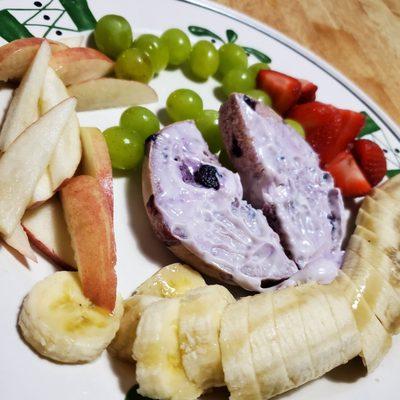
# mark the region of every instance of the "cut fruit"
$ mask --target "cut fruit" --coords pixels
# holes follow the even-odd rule
[[[175,263],[162,268],[138,287],[134,294],[149,295],[168,298],[183,296],[188,290],[199,287],[206,286],[206,283],[200,274],[185,264]]]
[[[0,133],[0,150],[4,152],[25,129],[37,120],[38,116],[38,103],[41,90],[45,77],[47,68],[51,54],[51,50],[47,41],[43,41],[32,63],[15,92],[8,109]]]
[[[157,399],[186,400],[196,399],[200,396],[202,391],[193,383],[189,381],[185,374],[181,361],[177,329],[179,316],[180,302],[178,298],[169,298],[158,301],[148,306],[144,311],[137,327],[136,338],[133,348],[133,355],[136,362],[136,378],[139,385],[138,393],[144,396]]]
[[[364,364],[367,368],[368,372],[372,372],[380,363],[390,348],[392,341],[391,337],[383,327],[362,296],[360,296],[356,287],[348,276],[344,273],[340,272],[337,278],[331,285],[334,289],[340,292],[347,300],[352,309],[361,338],[362,351],[360,353]]]
[[[67,37],[63,37],[58,39],[58,42],[63,44],[68,47],[72,48],[73,47],[84,47],[85,43],[85,36],[83,35],[75,35],[73,36]]]
[[[245,297],[236,302],[229,305],[224,310],[221,321],[220,342],[220,346],[225,382],[230,392],[230,400],[261,400],[262,398],[255,370],[251,348],[249,332],[248,319],[249,305],[250,297]]]
[[[114,65],[113,61],[102,53],[92,48],[78,47],[73,47],[58,52],[53,55],[50,62],[50,66],[67,86],[103,77],[110,73],[113,69]]]
[[[27,235],[22,227],[19,223],[13,233],[9,236],[4,237],[4,241],[11,247],[18,251],[22,255],[30,259],[35,262],[37,262],[37,258],[30,245]]]
[[[65,363],[74,363],[91,361],[98,357],[109,344],[118,329],[123,310],[121,298],[117,302],[113,315],[92,304],[83,294],[78,273],[62,271],[49,276],[35,285],[24,301],[18,323],[24,338],[38,353],[53,360]]]
[[[117,282],[115,270],[115,241],[112,221],[107,198],[96,178],[84,175],[71,178],[61,189],[61,197],[64,214],[71,240],[76,262],[81,279],[84,295],[90,299],[93,303],[110,311],[114,309],[116,298],[116,288]]]
[[[80,137],[79,122],[75,111],[71,116],[66,125],[54,152],[49,165],[49,170],[52,188],[54,191],[67,179],[71,178],[74,174],[79,164],[82,154]],[[46,112],[60,102],[68,98],[68,93],[66,88],[63,83],[54,71],[48,67],[42,89],[40,98],[41,114]]]
[[[22,78],[31,64],[40,46],[45,40],[41,38],[26,38],[22,39],[18,39],[0,47],[0,81],[18,80]],[[51,52],[54,54],[59,51],[67,49],[67,45],[57,42],[46,40],[49,44],[51,48]]]
[[[41,252],[55,263],[64,268],[76,268],[73,250],[71,244],[71,240],[64,217],[61,204],[57,197],[54,197],[37,208],[27,210],[22,220],[22,224],[32,244]]]
[[[113,181],[111,161],[106,141],[101,131],[96,128],[81,128],[80,132],[81,136],[83,152],[82,165],[83,172],[85,175],[89,175],[97,179],[102,187],[107,197],[112,216],[113,214]]]
[[[249,324],[249,335],[255,371],[262,398],[267,399],[286,391],[293,387],[293,383],[289,379],[282,355],[276,329],[275,324],[272,300],[273,292],[268,292],[261,294],[252,296],[249,303],[249,314],[248,318]]]
[[[66,123],[74,109],[76,103],[76,99],[67,99],[52,109],[24,131],[22,135],[12,144],[8,150],[0,159],[0,231],[5,235],[10,235],[14,230],[24,214],[25,210],[31,199],[35,188],[40,178],[43,174],[49,162]]]
[[[108,351],[114,356],[119,358],[119,359],[133,363],[134,362],[133,355],[133,347],[136,337],[136,329],[142,314],[149,305],[161,299],[159,297],[143,295],[134,295],[124,301],[124,312],[118,332],[108,348]]]
[[[212,285],[193,289],[188,292],[182,297],[179,318],[178,333],[179,331],[179,341],[182,363],[187,377],[199,387],[203,390],[214,387],[224,386],[224,375],[222,367],[219,339],[221,319],[223,312],[227,305],[234,302],[235,300],[228,290],[222,286],[218,285]]]
[[[149,86],[140,82],[124,80],[112,78],[100,78],[73,85],[68,88],[70,95],[76,97],[78,102],[77,111],[85,111],[99,109],[121,107],[126,107],[130,106],[157,102],[158,98],[156,92]]]
[[[53,192],[52,185],[50,175],[48,168],[46,168],[36,185],[31,199],[29,205],[30,208],[33,208],[39,206],[54,195],[54,190]]]
[[[296,292],[293,288],[285,288],[274,293],[272,298],[275,323],[279,342],[288,376],[294,387],[301,385],[313,379],[315,374],[308,346],[305,332],[300,312],[298,300]]]

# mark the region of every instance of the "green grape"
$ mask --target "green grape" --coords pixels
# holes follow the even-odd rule
[[[127,109],[123,112],[120,118],[120,126],[127,129],[132,130],[136,132],[142,137],[143,141],[148,137],[153,134],[159,131],[160,127],[160,123],[156,116],[151,111],[144,107],[139,106],[135,106]]]
[[[269,95],[264,92],[264,91],[256,89],[252,89],[247,91],[244,93],[255,100],[263,102],[265,105],[270,106],[272,105],[272,101]]]
[[[247,68],[248,64],[248,58],[246,53],[243,48],[233,43],[226,43],[219,48],[219,54],[220,62],[218,72],[223,78],[231,69],[243,69]]]
[[[228,95],[234,92],[244,93],[254,88],[254,82],[246,69],[233,69],[227,73],[223,79],[222,83],[223,89],[226,95]]]
[[[295,129],[304,139],[306,137],[304,129],[300,123],[294,120],[290,119],[285,119],[284,122],[288,125]]]
[[[144,53],[141,49],[135,48],[129,48],[122,53],[118,58],[115,64],[115,69],[116,77],[122,79],[127,79],[134,80],[146,83],[152,78],[154,73],[151,61],[147,54]]]
[[[175,66],[180,65],[187,60],[190,54],[191,48],[191,44],[189,39],[187,35],[183,31],[179,29],[174,28],[166,31],[162,34],[161,39],[165,44],[168,48],[169,52],[169,64]]]
[[[198,94],[193,91],[189,89],[178,89],[171,93],[168,98],[166,105],[167,111],[170,117],[174,121],[179,121],[189,119],[194,119],[200,114],[203,109],[203,103],[201,98]]]
[[[219,61],[219,55],[213,44],[205,40],[201,40],[194,45],[189,58],[189,62],[192,73],[198,78],[202,79],[206,79],[210,76],[214,75],[218,69]]]
[[[214,110],[203,110],[198,116],[195,120],[197,128],[199,129],[208,145],[211,152],[216,153],[221,150],[223,145],[218,123],[219,113]]]
[[[150,34],[143,34],[134,42],[134,46],[142,50],[150,57],[154,72],[157,73],[166,68],[168,64],[169,58],[169,52],[168,48],[157,36]]]
[[[144,145],[142,137],[135,132],[118,126],[115,126],[107,129],[103,132],[108,148],[113,168],[124,170],[132,169],[140,165],[144,155]]]
[[[256,63],[252,65],[248,68],[249,73],[256,82],[257,76],[260,70],[266,70],[270,69],[269,65],[265,63],[263,63],[259,62],[261,63]]]
[[[121,16],[109,14],[102,17],[97,23],[94,33],[94,37],[97,48],[103,53],[115,60],[122,52],[130,47],[132,43],[132,31],[129,22]]]

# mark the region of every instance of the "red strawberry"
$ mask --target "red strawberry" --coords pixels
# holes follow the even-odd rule
[[[301,79],[299,79],[299,80],[301,84],[301,91],[300,96],[298,100],[298,104],[300,104],[315,101],[316,97],[316,93],[318,88],[315,84],[307,80]]]
[[[270,70],[262,70],[258,73],[257,80],[257,87],[265,91],[269,95],[271,96],[273,107],[276,111],[282,115],[286,113],[299,99],[301,91],[301,83],[297,79],[276,71]]]
[[[365,122],[365,118],[362,114],[352,111],[339,109],[331,105],[318,102],[311,102],[297,105],[289,112],[287,117],[297,121],[304,127],[306,134],[306,139],[318,154],[322,165],[330,162],[339,153],[345,150],[350,143],[355,139],[363,127]]]
[[[369,193],[372,188],[356,162],[350,151],[346,150],[339,153],[325,168],[333,177],[335,182],[335,186],[339,188],[345,197],[356,197],[363,196]]]
[[[369,182],[372,186],[376,186],[383,178],[386,174],[387,168],[385,156],[382,149],[375,143],[369,140],[365,139],[361,139],[354,142],[352,149],[353,156],[356,160],[364,173]]]

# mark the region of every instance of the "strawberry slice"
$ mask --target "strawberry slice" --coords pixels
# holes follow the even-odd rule
[[[386,174],[387,170],[386,159],[382,149],[375,143],[369,140],[365,139],[361,139],[356,141],[355,141],[352,147],[352,153],[354,157],[360,166],[370,184],[373,186],[376,186],[383,179]]]
[[[299,81],[301,85],[301,89],[300,96],[298,100],[298,104],[300,104],[315,101],[316,97],[316,93],[318,88],[315,84],[307,80],[303,79],[299,79]]]
[[[260,70],[257,77],[257,87],[260,89],[265,91],[272,99],[273,108],[281,115],[285,114],[291,107],[297,103],[301,93],[301,84],[299,80],[279,72],[271,70]]]
[[[321,165],[328,163],[339,153],[345,150],[350,143],[355,139],[363,127],[365,122],[365,118],[362,114],[348,110],[339,109],[331,105],[318,102],[311,102],[297,105],[289,112],[287,117],[297,121],[304,127],[306,134],[306,139],[320,157]]]
[[[369,193],[372,188],[349,150],[342,151],[324,168],[333,176],[335,182],[335,186],[339,188],[345,197],[356,197],[363,196]]]

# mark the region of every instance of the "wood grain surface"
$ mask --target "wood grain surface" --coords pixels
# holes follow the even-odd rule
[[[354,82],[368,94],[399,124],[400,120],[400,0],[214,0],[218,3],[231,7],[265,23],[287,35],[320,56],[333,65]]]

